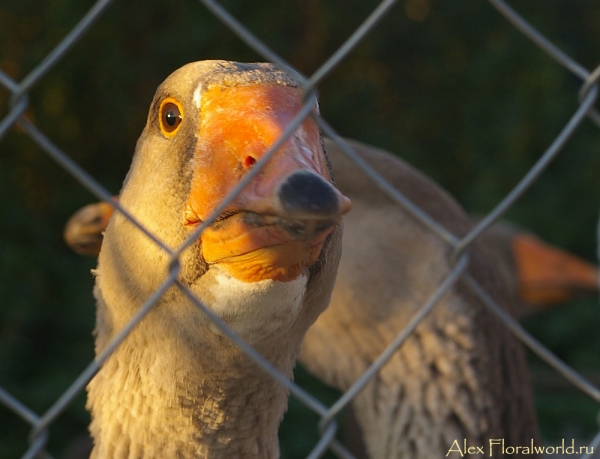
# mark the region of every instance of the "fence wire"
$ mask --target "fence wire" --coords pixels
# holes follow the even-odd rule
[[[465,272],[469,264],[468,248],[470,244],[506,212],[535,182],[587,117],[600,127],[600,116],[593,107],[597,99],[600,68],[590,71],[559,49],[502,0],[488,1],[506,19],[548,55],[581,81],[578,107],[548,148],[510,193],[465,236],[460,240],[410,201],[358,156],[323,118],[316,119],[323,133],[338,143],[345,153],[373,179],[373,184],[382,190],[452,248],[455,256],[454,268],[431,297],[359,380],[331,406],[327,406],[278,371],[203,304],[178,279],[180,254],[242,189],[253,176],[249,174],[219,206],[208,220],[194,232],[183,246],[172,251],[116,202],[114,206],[171,256],[171,274],[130,322],[106,348],[79,376],[45,413],[38,415],[0,386],[0,402],[32,427],[28,447],[22,458],[51,457],[45,450],[52,425],[80,393],[117,346],[153,307],[166,290],[174,286],[182,291],[233,341],[294,396],[319,416],[321,437],[309,457],[318,458],[330,449],[342,458],[353,457],[336,439],[336,417],[400,347],[442,296],[461,277],[465,278],[473,293],[532,351],[594,401],[600,403],[600,390],[561,360],[533,337],[489,297],[483,288]],[[52,52],[18,83],[0,70],[0,82],[11,94],[10,109],[0,122],[0,141],[10,129],[19,126],[44,151],[74,177],[87,189],[101,200],[111,200],[111,193],[83,170],[26,116],[32,90],[61,59],[67,58],[70,50],[105,12],[111,0],[99,0]],[[383,0],[347,40],[309,78],[297,73],[293,76],[302,83],[307,103],[282,136],[252,171],[256,175],[261,167],[302,121],[311,114],[311,101],[318,86],[397,3],[393,0]],[[199,0],[202,4],[249,46],[267,60],[277,64],[289,66],[287,62],[253,34],[218,2],[213,0]],[[600,431],[589,446],[600,449]]]

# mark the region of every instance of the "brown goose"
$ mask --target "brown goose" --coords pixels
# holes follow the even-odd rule
[[[349,208],[349,201],[333,187],[331,172],[315,122],[307,118],[281,147],[262,170],[181,255],[179,281],[286,376],[291,376],[304,333],[328,304],[340,254],[341,234],[339,219]],[[211,322],[203,312],[178,288],[172,285],[105,363],[88,387],[88,406],[92,415],[93,458],[250,458],[274,458],[279,456],[277,429],[286,407],[287,391],[264,372]],[[197,227],[207,221],[221,200],[252,170],[302,107],[302,92],[295,81],[270,64],[242,64],[220,61],[190,63],[170,75],[158,88],[118,201],[170,249],[179,248]],[[99,354],[168,277],[171,257],[120,213],[115,213],[107,226],[95,274],[97,306],[96,350]]]

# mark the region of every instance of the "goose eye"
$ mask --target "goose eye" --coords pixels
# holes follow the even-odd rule
[[[161,105],[160,110],[160,124],[161,130],[166,136],[170,137],[174,135],[181,123],[183,119],[182,107],[179,103],[172,99],[165,99]]]

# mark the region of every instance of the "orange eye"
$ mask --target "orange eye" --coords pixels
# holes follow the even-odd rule
[[[160,124],[161,130],[168,138],[174,135],[183,120],[183,111],[181,105],[173,99],[167,98],[161,103],[160,110]]]

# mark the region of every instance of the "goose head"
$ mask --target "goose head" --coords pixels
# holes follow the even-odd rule
[[[342,216],[349,208],[349,201],[333,185],[333,178],[318,128],[312,118],[305,119],[249,184],[217,215],[212,215],[220,203],[256,165],[281,135],[303,104],[301,87],[283,71],[269,64],[243,64],[220,61],[204,61],[186,65],[172,74],[158,88],[150,109],[146,126],[137,144],[134,159],[120,195],[120,203],[170,249],[176,249],[187,240],[197,227],[208,221],[208,226],[180,257],[182,281],[201,299],[220,312],[224,319],[236,314],[256,315],[256,308],[236,307],[233,303],[245,301],[252,292],[260,296],[272,290],[296,288],[301,294],[313,270],[317,272],[327,257],[326,247]],[[107,229],[99,267],[109,258],[116,260],[131,293],[149,297],[168,273],[170,259],[165,250],[153,242],[121,215],[116,215]]]
[[[189,64],[174,72],[158,87],[118,201],[162,244],[158,244],[120,213],[115,211],[105,232],[96,273],[97,322],[95,347],[99,353],[178,266],[178,282],[286,375],[290,376],[303,336],[329,302],[341,249],[341,216],[349,210],[350,202],[334,187],[332,173],[316,122],[307,117],[263,165],[261,161],[304,105],[302,89],[287,73],[270,64],[244,64],[221,61],[205,61]],[[277,427],[285,409],[286,391],[263,372],[221,332],[180,287],[172,285],[90,382],[88,403],[93,419],[91,430],[99,451],[105,444],[122,445],[123,450],[140,449],[143,457],[187,457],[232,457],[239,453],[246,457],[275,455]],[[220,203],[244,181],[248,182],[225,206]],[[168,252],[187,245],[176,260]],[[101,453],[116,458],[117,448]]]

